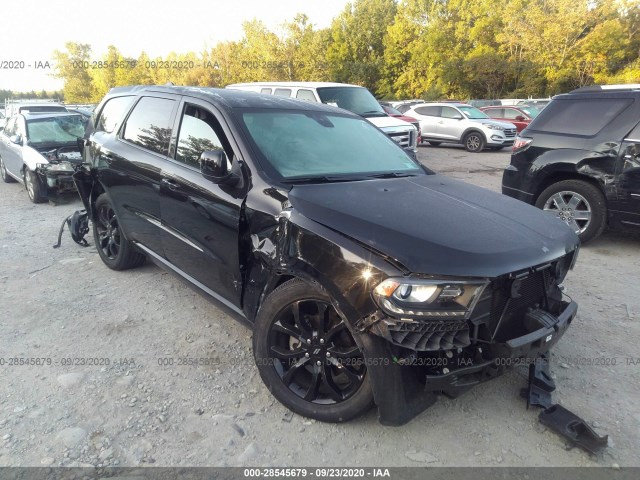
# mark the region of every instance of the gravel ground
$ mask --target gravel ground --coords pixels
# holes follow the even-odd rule
[[[580,305],[578,317],[556,348],[552,368],[558,387],[553,398],[590,422],[598,432],[609,434],[609,448],[597,458],[576,449],[567,449],[563,440],[537,422],[537,410],[527,411],[518,391],[526,382],[526,371],[515,370],[452,401],[444,398],[404,427],[380,427],[374,411],[345,425],[322,424],[291,414],[267,392],[251,359],[251,332],[178,280],[150,264],[129,272],[112,272],[102,264],[94,248],[77,247],[66,233],[60,249],[52,249],[61,220],[82,205],[77,199],[62,205],[32,205],[19,184],[0,184],[0,359],[0,466],[138,466],[143,465],[166,466],[348,466],[639,466],[640,424],[640,353],[638,347],[640,316],[640,283],[638,279],[640,236],[610,232],[583,248],[577,265],[566,281],[567,291]],[[502,168],[509,162],[509,151],[468,154],[459,147],[420,147],[420,159],[434,170],[499,192]],[[208,358],[212,365],[195,367],[178,364],[187,358]],[[15,359],[36,358],[45,365],[15,365]]]

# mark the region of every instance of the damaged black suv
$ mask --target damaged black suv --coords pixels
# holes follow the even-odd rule
[[[252,324],[255,361],[264,382],[277,399],[297,413],[324,421],[346,421],[377,405],[382,424],[402,424],[434,402],[438,392],[454,396],[476,384],[501,374],[518,359],[542,356],[558,341],[576,314],[577,305],[563,297],[559,286],[577,258],[578,237],[562,223],[521,202],[438,175],[422,167],[376,127],[356,115],[330,106],[240,91],[203,88],[145,86],[113,89],[97,108],[86,140],[85,155],[89,168],[75,173],[75,180],[93,224],[93,235],[101,258],[108,267],[119,270],[139,265],[147,258],[174,273],[223,306],[236,317]]]

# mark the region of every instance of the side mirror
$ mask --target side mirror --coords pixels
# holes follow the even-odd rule
[[[462,120],[463,118],[464,117],[460,114],[457,114],[452,117],[452,118],[456,120]]]
[[[524,121],[526,120],[524,116],[520,115],[519,115],[515,117],[515,120],[518,121]]]
[[[200,171],[204,177],[216,183],[220,183],[224,181],[228,175],[227,161],[227,157],[224,151],[220,150],[207,150],[201,153],[199,162],[200,164]]]
[[[14,144],[21,145],[22,145],[22,139],[21,135],[14,135],[10,137],[10,142]]]

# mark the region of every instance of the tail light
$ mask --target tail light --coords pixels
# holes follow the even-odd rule
[[[532,141],[534,139],[523,137],[517,136],[515,140],[512,148],[512,152],[514,153],[518,151],[520,151],[528,147]]]

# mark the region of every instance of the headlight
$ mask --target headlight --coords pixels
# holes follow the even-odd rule
[[[488,283],[488,281],[475,279],[457,279],[453,280],[441,279],[418,279],[390,278],[377,285],[373,291],[373,296],[380,308],[389,315],[395,317],[401,316],[410,317],[453,318],[464,319],[468,318],[475,303]]]
[[[486,124],[485,126],[490,129],[499,131],[503,131],[506,129],[498,125],[490,124]]]

